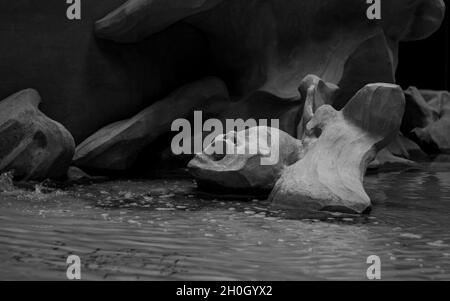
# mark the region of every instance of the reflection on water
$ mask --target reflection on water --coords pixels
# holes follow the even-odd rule
[[[66,272],[66,257],[72,254],[80,256],[82,263],[82,279],[157,280],[304,280],[317,279],[340,280],[366,280],[366,260],[369,255],[378,255],[382,262],[382,277],[386,280],[450,279],[450,167],[441,165],[433,166],[427,165],[421,170],[397,172],[366,176],[365,186],[375,204],[372,213],[366,216],[332,216],[321,220],[293,219],[290,215],[273,209],[266,201],[218,200],[196,195],[192,180],[122,181],[72,187],[66,190],[40,191],[14,190],[0,193],[0,279],[41,279],[64,280]]]

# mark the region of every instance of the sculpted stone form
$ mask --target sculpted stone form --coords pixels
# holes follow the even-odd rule
[[[376,82],[394,82],[394,76],[399,42],[426,38],[439,28],[444,17],[445,6],[442,0],[408,0],[386,1],[382,6],[382,20],[376,23],[366,17],[367,2],[358,0],[344,0],[340,1],[326,0],[247,0],[129,0],[96,23],[96,32],[99,37],[119,42],[138,42],[163,30],[175,23],[191,24],[206,36],[211,46],[211,54],[217,73],[226,83],[232,96],[244,96],[256,90],[263,90],[282,98],[298,98],[297,84],[308,74],[316,74],[328,82],[337,84],[342,88],[335,103],[341,107],[365,84]]]
[[[368,169],[373,171],[390,170],[394,170],[413,167],[417,167],[417,163],[414,161],[426,161],[427,157],[426,153],[415,143],[411,140],[405,137],[400,133],[388,146],[379,152],[374,160],[369,164]]]
[[[363,179],[367,166],[375,157],[378,152],[385,147],[397,136],[404,111],[404,94],[399,86],[387,84],[371,84],[360,90],[348,103],[342,111],[338,111],[327,105],[320,107],[307,125],[307,130],[311,133],[319,133],[318,138],[308,149],[304,157],[296,163],[286,168],[281,177],[276,184],[269,199],[275,204],[281,207],[296,208],[305,211],[334,211],[350,213],[363,213],[370,208],[371,202],[363,187]]]
[[[258,91],[238,101],[230,101],[224,82],[216,78],[208,78],[198,82],[184,86],[166,98],[147,108],[132,118],[109,125],[101,129],[88,138],[77,147],[74,159],[74,164],[85,168],[117,171],[130,169],[134,164],[139,154],[147,150],[156,139],[170,133],[172,122],[177,119],[186,119],[190,124],[194,124],[188,136],[183,133],[183,139],[188,140],[201,135],[207,135],[201,131],[203,127],[202,121],[211,118],[219,120],[225,128],[227,120],[243,119],[243,121],[252,120],[256,122],[262,119],[269,122],[273,119],[278,120],[280,129],[295,137],[297,133],[297,126],[301,117],[302,102],[285,100],[279,98],[266,92]],[[195,111],[201,112],[202,120],[191,122]],[[199,121],[200,132],[195,125]],[[191,149],[191,154],[196,153]]]
[[[48,100],[43,108],[44,112],[67,125],[78,142],[92,135],[77,148],[74,164],[88,168],[123,170],[128,169],[142,150],[167,132],[173,119],[185,117],[198,107],[219,118],[281,118],[281,129],[293,137],[301,138],[304,145],[313,145],[317,138],[303,131],[318,107],[330,103],[337,109],[343,108],[351,97],[367,83],[378,82],[394,83],[399,42],[426,38],[438,29],[444,17],[445,6],[441,0],[408,0],[388,1],[382,5],[382,20],[376,22],[366,19],[367,2],[357,0],[247,0],[128,0],[113,0],[87,3],[83,20],[69,25],[54,18],[60,13],[49,1],[42,1],[42,5],[34,6],[27,0],[17,0],[14,4],[0,3],[0,20],[10,27],[0,31],[0,39],[10,46],[0,48],[0,65],[9,78],[0,88],[1,97],[25,83],[34,83]],[[446,109],[442,106],[419,126],[409,129],[420,145],[445,152],[448,148],[448,126]],[[299,91],[297,87],[303,76],[314,73],[324,79],[308,77]],[[198,79],[211,74],[221,79],[193,82]],[[95,34],[102,39],[96,39],[92,34],[92,20],[99,19],[95,26]],[[123,120],[107,126],[96,132],[98,128],[116,120]],[[155,103],[159,98],[175,90],[172,95]],[[17,18],[14,13],[17,9],[25,12]],[[306,105],[307,110],[303,110],[304,102],[317,101]],[[29,34],[43,31],[46,35]],[[104,40],[130,44],[121,45]],[[273,107],[277,112],[270,116]],[[56,30],[49,32],[49,25]]]
[[[191,174],[195,177],[200,188],[216,192],[239,192],[249,194],[269,193],[285,168],[297,161],[304,155],[302,142],[292,137],[279,129],[266,127],[254,127],[238,132],[232,132],[217,137],[214,142],[192,160],[188,166]],[[221,148],[221,152],[214,152],[218,143]]]
[[[76,153],[74,157],[74,165],[81,167],[85,167],[94,169],[115,170],[125,170],[131,167],[142,150],[162,134],[170,131],[172,121],[178,118],[186,117],[186,115],[210,101],[217,100],[228,99],[228,95],[226,89],[220,80],[213,78],[209,78],[198,82],[185,86],[176,91],[166,98],[147,108],[132,118],[114,123],[101,129],[88,138],[76,148]],[[184,109],[177,110],[177,106]]]
[[[299,89],[305,104],[297,132],[301,140],[295,139],[284,132],[274,128],[256,127],[237,133],[231,132],[224,136],[217,137],[213,143],[191,161],[188,167],[202,190],[212,190],[216,193],[233,191],[248,194],[260,194],[273,190],[271,198],[277,206],[294,207],[306,210],[325,210],[361,213],[370,207],[370,201],[363,188],[362,180],[369,163],[371,169],[404,166],[414,166],[414,162],[408,160],[411,145],[407,139],[399,135],[399,129],[404,111],[404,94],[399,86],[388,84],[376,84],[368,85],[357,93],[342,111],[337,111],[330,106],[339,88],[323,81],[316,76],[308,75],[302,82]],[[269,146],[267,154],[279,154],[279,160],[270,166],[261,164],[261,152],[234,152],[221,155],[213,152],[217,144],[224,144],[236,149],[254,150],[261,143]],[[270,133],[277,133],[282,139],[277,143],[269,142]],[[406,158],[394,156],[393,152]],[[269,134],[257,135],[262,132]]]
[[[210,46],[210,65],[215,75],[222,79],[233,102],[221,101],[203,102],[202,110],[222,119],[257,118],[265,113],[266,99],[270,97],[279,100],[295,100],[297,107],[281,118],[281,129],[291,135],[302,140],[309,112],[305,111],[306,116],[295,116],[296,109],[300,112],[309,92],[314,94],[313,110],[324,104],[330,104],[339,109],[364,85],[375,82],[394,83],[397,62],[398,42],[406,40],[424,39],[438,29],[444,16],[445,6],[441,0],[390,1],[382,6],[382,22],[369,21],[366,16],[367,4],[358,0],[333,1],[329,0],[320,0],[320,5],[314,0],[289,1],[285,0],[186,0],[129,0],[95,23],[96,36],[122,43],[144,42],[150,37],[162,32],[174,24],[189,24],[204,35]],[[123,155],[105,156],[102,165],[86,158],[92,156],[84,151],[94,145],[111,145],[105,141],[112,138],[107,132],[112,132],[121,123],[106,127],[83,142],[76,157],[76,164],[85,167],[116,169],[122,170],[130,167],[141,145],[134,146],[130,156]],[[179,114],[160,115],[160,122],[167,125],[177,116],[186,116],[193,106],[184,101],[171,102],[171,109]],[[157,112],[161,105],[161,100],[144,111]],[[132,143],[118,141],[124,138],[117,134],[115,144],[125,143],[129,149]],[[151,137],[156,138],[164,133],[160,128],[153,131]],[[299,126],[291,128],[297,117],[302,119]],[[147,138],[145,145],[154,140]],[[304,79],[299,91],[298,83]],[[314,84],[314,91],[307,91]],[[307,74],[318,74],[304,78]],[[127,161],[119,164],[111,162]],[[248,109],[250,102],[254,107]]]
[[[304,103],[304,106],[302,118],[297,128],[297,139],[306,139],[307,137],[305,132],[307,123],[310,121],[313,116],[315,111],[320,107],[324,105],[333,105],[335,99],[339,92],[339,87],[335,85],[330,83],[326,83],[321,79],[317,76],[313,75],[307,75],[300,84],[299,91],[300,94]]]
[[[392,169],[392,170],[396,170],[400,168],[407,168],[417,166],[416,162],[400,157],[396,156],[386,148],[379,152],[374,160],[368,165],[367,170],[373,170],[377,171],[384,170],[384,171]]]
[[[427,159],[427,154],[421,149],[419,145],[414,142],[400,133],[397,137],[386,149],[394,155],[400,157],[413,160],[418,160],[422,161]]]
[[[17,93],[0,102],[0,174],[9,171],[14,171],[14,175],[16,179],[30,180],[43,180],[47,178],[61,178],[65,177],[73,156],[75,147],[74,141],[71,135],[62,125],[46,116],[38,109],[41,99],[37,91],[31,89],[27,89]]]
[[[376,82],[393,82],[399,42],[426,38],[439,27],[444,15],[444,6],[442,0],[407,0],[383,1],[381,21],[371,21],[366,18],[367,2],[358,0],[132,0],[84,1],[82,19],[69,23],[65,17],[67,5],[55,5],[55,0],[45,0],[36,5],[30,0],[0,1],[0,44],[9,46],[0,48],[0,78],[8,78],[0,86],[0,99],[31,84],[42,94],[46,101],[41,109],[48,116],[64,124],[79,143],[104,126],[119,120],[128,119],[183,85],[209,75],[222,78],[232,98],[238,100],[258,91],[264,91],[282,99],[300,98],[296,87],[306,74],[317,74],[325,80],[342,87],[335,104],[340,109],[364,84]],[[122,46],[118,42],[132,42]],[[97,19],[94,32],[92,26]]]
[[[105,17],[95,23],[95,28],[98,36],[104,38],[113,40],[117,42],[135,42],[144,39],[150,35],[161,31],[176,22],[184,19],[189,16],[197,14],[210,9],[224,0],[137,0],[135,1],[128,1],[110,13]]]
[[[71,133],[78,144],[100,128],[113,122],[129,118],[186,83],[195,81],[212,73],[206,71],[207,65],[202,63],[207,55],[208,46],[204,38],[197,30],[186,24],[174,25],[162,34],[132,45],[120,45],[95,37],[93,23],[109,11],[124,3],[124,0],[81,1],[82,11],[81,20],[69,21],[66,17],[67,4],[65,0],[41,0],[37,6],[35,1],[26,0],[0,1],[0,78],[3,82],[0,86],[0,100],[30,85],[39,92],[45,101],[40,110],[52,119],[62,123]]]
[[[402,123],[401,130],[405,135],[409,136],[417,128],[423,128],[439,119],[439,113],[437,109],[432,107],[425,99],[422,94],[420,90],[415,87],[410,87],[405,91],[405,96],[406,104],[404,117]]]
[[[405,134],[415,141],[426,151],[431,154],[442,153],[450,153],[450,93],[446,91],[430,91],[424,90],[420,91],[416,88],[412,87],[407,90],[407,98],[409,107],[414,108],[409,110],[404,128]]]
[[[264,193],[270,192],[286,167],[296,162],[302,158],[310,145],[316,141],[317,137],[309,137],[305,131],[306,125],[311,119],[318,108],[326,104],[331,105],[339,88],[333,84],[327,83],[315,75],[308,75],[301,81],[299,89],[301,100],[296,102],[274,100],[278,103],[291,103],[293,107],[289,106],[277,106],[270,105],[270,99],[265,98],[266,92],[256,93],[253,98],[243,100],[239,102],[232,103],[228,109],[221,112],[221,116],[232,116],[237,114],[240,118],[254,116],[266,111],[272,116],[280,119],[280,129],[262,126],[258,126],[238,132],[231,132],[216,138],[214,142],[192,160],[188,166],[192,175],[196,178],[201,189],[220,191],[242,191],[247,194]],[[224,152],[224,148],[220,150],[224,155],[220,156],[212,152],[217,144],[231,146],[232,153]],[[268,164],[261,158],[271,158],[276,160]],[[252,113],[248,115],[249,108]],[[300,140],[295,139],[296,135]]]

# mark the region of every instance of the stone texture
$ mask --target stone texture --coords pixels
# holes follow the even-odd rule
[[[386,148],[392,155],[415,161],[427,161],[429,158],[427,154],[414,142],[408,138],[405,137],[400,133],[395,140],[390,144]]]
[[[214,98],[219,102],[223,99],[229,100],[226,88],[220,80],[213,78],[208,78],[201,81],[183,87],[174,92],[166,98],[159,101],[155,104],[145,109],[132,118],[111,124],[101,129],[77,146],[74,158],[74,165],[91,169],[108,170],[115,170],[119,171],[126,170],[133,166],[139,153],[152,142],[164,133],[170,132],[172,121],[179,118],[184,118],[191,112],[209,102],[215,103]]]
[[[428,155],[413,141],[405,137],[400,133],[388,146],[379,152],[374,160],[368,165],[368,170],[372,172],[383,172],[406,169],[413,167],[418,167],[417,161],[425,162],[426,161],[430,161]]]
[[[0,100],[26,87],[34,87],[46,102],[41,105],[41,111],[51,118],[63,124],[71,133],[78,144],[100,128],[113,122],[129,118],[186,83],[194,81],[210,73],[208,64],[201,63],[207,59],[207,42],[198,31],[187,24],[177,24],[159,34],[133,45],[121,45],[96,38],[94,34],[94,22],[118,5],[122,4],[125,0],[100,0],[90,1],[82,0],[82,13],[81,20],[70,21],[65,17],[68,6],[65,0],[41,0],[37,2],[28,0],[16,0],[12,1],[0,1]]]
[[[228,119],[242,119],[246,120],[253,119],[258,121],[261,120],[266,120],[270,122],[272,120],[279,120],[279,129],[294,137],[297,135],[297,127],[301,118],[301,114],[304,104],[302,101],[298,100],[294,101],[287,99],[283,99],[264,91],[256,91],[238,101],[236,101],[226,104],[221,110],[217,110],[218,106],[214,103],[205,108],[205,112],[210,113],[214,111],[213,115],[218,117],[223,123]]]
[[[290,159],[289,164],[275,165],[270,168],[258,164],[258,155],[237,155],[217,156],[206,154],[207,148],[203,153],[195,157],[189,164],[191,172],[198,181],[201,190],[213,190],[217,193],[221,192],[242,191],[248,195],[251,190],[259,192],[271,190],[284,168],[296,162]],[[333,97],[340,90],[337,86],[323,81],[315,75],[308,75],[302,81],[299,88],[300,94],[302,95],[300,103],[304,103],[304,106],[300,106],[303,110],[303,114],[296,114],[302,116],[297,129],[297,136],[301,140],[294,140],[289,136],[288,143],[280,143],[280,147],[287,147],[282,156],[291,156],[300,159],[317,140],[317,136],[320,136],[320,132],[308,131],[305,127],[311,120],[318,109],[325,105],[332,105]],[[412,141],[399,134],[387,147],[380,151],[368,167],[369,170],[378,172],[418,166],[417,164],[409,159],[419,159],[423,160],[427,158],[426,154]],[[243,101],[233,104],[231,111],[242,117],[242,108],[253,108],[258,104]],[[231,132],[224,136],[217,137],[215,141],[229,142],[235,139],[237,133]],[[240,146],[245,145],[251,148],[257,143],[256,139],[246,141],[242,135]],[[289,146],[296,143],[300,148],[300,156]],[[261,181],[261,176],[271,174],[270,181]],[[252,131],[243,131],[241,135],[248,134],[256,135],[256,128]],[[295,118],[288,118],[289,123],[294,122]],[[248,179],[254,180],[250,185]],[[290,131],[290,136],[296,136]],[[285,126],[288,130],[293,127]],[[256,97],[263,103],[260,97]]]
[[[87,181],[92,179],[92,177],[77,167],[72,166],[68,168],[67,175],[67,180],[70,182],[76,182],[83,181]]]
[[[220,136],[200,154],[193,159],[188,166],[199,184],[200,189],[213,190],[217,192],[242,192],[246,194],[270,192],[276,182],[286,167],[294,163],[303,157],[308,148],[316,139],[308,137],[304,129],[319,107],[332,104],[333,98],[339,88],[335,85],[326,82],[314,75],[308,75],[300,83],[299,92],[302,98],[298,101],[289,101],[280,99],[266,92],[261,91],[253,94],[249,97],[237,102],[230,103],[225,108],[218,111],[219,121],[225,124],[225,119],[237,116],[242,119],[251,118],[276,118],[280,120],[279,129],[261,126],[241,131],[237,134],[233,131],[225,135]],[[255,150],[259,142],[279,160],[268,165],[264,165],[261,161],[262,157],[261,150],[250,153],[240,153],[236,152],[219,156],[208,153],[218,143],[235,146],[239,151],[246,148]],[[271,137],[281,137],[274,143],[269,143]],[[293,137],[301,137],[299,141]],[[214,108],[220,107],[215,104]]]
[[[366,19],[367,4],[360,0],[247,0],[137,0],[133,1],[113,0],[82,1],[82,20],[72,21],[65,19],[67,4],[60,0],[42,0],[38,6],[31,0],[0,1],[0,44],[8,47],[0,47],[0,99],[28,86],[36,87],[46,101],[41,110],[49,117],[64,124],[79,143],[106,124],[129,118],[183,85],[209,75],[217,76],[224,80],[233,98],[240,99],[261,89],[283,99],[298,97],[297,85],[305,75],[315,73],[328,82],[339,84],[342,90],[336,102],[341,107],[359,89],[368,82],[393,82],[393,69],[396,63],[398,41],[422,39],[434,32],[439,26],[443,17],[444,7],[441,0],[411,0],[383,1],[383,19],[377,23]],[[104,39],[96,39],[93,30],[95,20],[100,20],[95,26],[97,35]],[[121,45],[105,39],[133,43]]]
[[[421,91],[414,87],[410,87],[406,92],[407,100],[407,108],[402,127],[402,131],[405,135],[413,140],[424,150],[429,154],[450,153],[450,93],[446,91],[429,91],[427,90]]]
[[[415,167],[419,165],[415,162],[395,155],[386,148],[379,152],[374,160],[369,164],[367,169],[370,171],[378,171],[376,172],[385,171],[390,171],[408,168]]]
[[[135,1],[128,1],[95,23],[95,29],[98,36],[106,39],[110,39],[119,42],[135,42],[146,38],[151,35],[161,31],[173,24],[188,17],[208,10],[219,4],[223,0],[148,0],[139,0]]]
[[[360,90],[348,103],[343,110],[337,111],[330,106],[326,105],[319,108],[307,126],[307,131],[312,135],[318,136],[317,140],[310,145],[304,157],[296,163],[286,168],[271,194],[270,199],[276,206],[299,209],[304,212],[313,211],[336,211],[348,213],[363,213],[371,207],[371,202],[363,187],[363,178],[369,163],[375,158],[376,154],[390,143],[397,136],[404,111],[405,100],[402,89],[396,85],[382,84],[371,84]]]
[[[341,107],[365,84],[376,82],[395,82],[394,78],[399,42],[426,38],[438,29],[444,17],[445,6],[441,0],[409,0],[387,1],[382,6],[382,20],[377,23],[366,18],[367,5],[365,1],[353,0],[334,1],[330,0],[268,0],[264,1],[256,0],[243,1],[239,0],[191,0],[187,1],[173,0],[129,0],[96,23],[96,32],[100,37],[119,42],[138,42],[178,22],[191,24],[205,35],[210,43],[211,54],[218,76],[224,79],[232,95],[244,96],[258,89],[268,92],[281,98],[298,98],[297,84],[308,74],[317,74],[325,81],[340,85],[341,89],[334,105]]]
[[[193,148],[194,143],[197,138],[202,139],[211,134],[211,131],[203,131],[203,123],[210,119],[218,120],[226,131],[227,120],[255,121],[255,127],[262,120],[267,122],[266,126],[271,126],[271,120],[279,120],[279,129],[294,137],[296,136],[303,106],[302,101],[294,101],[280,98],[263,91],[257,91],[237,101],[230,100],[223,82],[215,78],[210,78],[181,88],[170,96],[152,105],[132,118],[106,126],[95,133],[78,146],[74,161],[76,165],[90,169],[115,170],[140,171],[152,168],[158,163],[148,156],[159,157],[157,153],[162,151],[167,154],[166,158],[177,166],[184,167],[192,159],[192,155],[200,151]],[[171,125],[174,120],[180,118],[186,119],[191,125],[191,130],[187,134],[183,133],[183,140],[191,143],[191,151],[186,155],[174,157],[170,149],[166,149],[171,143],[171,139],[176,131],[171,131]],[[194,111],[201,112],[201,120],[195,121]],[[196,122],[202,123],[196,126]]]
[[[216,137],[213,143],[191,161],[188,166],[190,172],[196,179],[200,189],[215,192],[228,192],[248,194],[256,194],[269,193],[285,168],[299,160],[303,155],[304,148],[301,141],[297,140],[286,133],[275,128],[263,127],[254,127],[238,132],[232,132]]]
[[[322,79],[315,75],[307,75],[300,84],[299,91],[301,99],[304,104],[303,114],[300,122],[297,128],[297,139],[306,139],[308,138],[305,134],[306,125],[311,119],[318,108],[324,105],[328,105],[332,106],[336,96],[339,92],[339,87],[333,84],[324,82]]]
[[[415,87],[410,87],[405,91],[405,97],[406,103],[405,112],[402,123],[401,130],[404,134],[408,136],[417,128],[423,128],[432,123],[438,120],[439,116],[439,111],[431,106],[425,99],[422,95],[419,89]]]
[[[38,107],[41,101],[38,92],[32,89],[28,89],[17,93],[0,102],[0,173],[8,171],[14,171],[15,178],[27,180],[42,180],[48,178],[61,178],[65,176],[72,159],[75,147],[74,141],[70,133],[60,124],[52,120],[39,111]]]

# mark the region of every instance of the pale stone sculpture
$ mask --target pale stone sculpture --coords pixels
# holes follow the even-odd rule
[[[318,138],[308,149],[305,156],[299,161],[285,170],[272,191],[270,198],[274,204],[281,207],[296,208],[305,211],[336,211],[350,213],[363,213],[371,207],[371,202],[363,187],[363,178],[368,164],[375,158],[376,154],[391,142],[398,134],[405,104],[403,92],[399,86],[387,84],[371,84],[360,90],[348,103],[342,111],[338,111],[327,105],[320,107],[307,125],[307,130],[311,133],[317,133]]]
[[[202,153],[197,155],[188,165],[192,175],[196,178],[201,189],[213,189],[217,191],[242,191],[247,194],[269,193],[286,167],[296,162],[302,158],[310,145],[317,141],[316,137],[308,136],[305,130],[307,124],[312,118],[316,110],[325,104],[332,105],[333,97],[338,92],[339,88],[333,84],[327,83],[315,75],[308,75],[301,81],[299,89],[302,98],[300,102],[294,103],[299,109],[295,111],[296,119],[291,116],[289,107],[285,108],[289,112],[281,115],[281,128],[256,127],[241,131],[239,133],[231,132],[216,138],[213,144],[207,147]],[[242,117],[247,107],[251,108],[253,113],[248,116],[255,116],[257,112],[267,111],[269,115],[276,116],[280,115],[273,108],[269,110],[254,102],[244,100],[234,104],[226,111],[222,112],[222,116],[230,116],[234,114]],[[251,149],[256,151],[252,153],[235,151],[231,153],[225,153],[219,157],[209,152],[218,143],[223,143],[239,150]],[[270,164],[264,164],[260,161],[263,157],[277,159]],[[269,150],[263,155],[258,145],[263,145],[263,150]],[[263,100],[259,94],[258,103],[264,104]],[[272,142],[271,137],[277,137]],[[299,140],[292,138],[298,136]]]
[[[188,167],[191,173],[195,177],[200,188],[204,190],[212,190],[216,193],[223,191],[228,192],[250,194],[256,195],[270,192],[286,167],[298,161],[304,154],[304,147],[301,141],[294,138],[279,129],[266,127],[254,127],[238,132],[232,132],[216,137],[215,141],[189,163]],[[213,152],[218,144],[221,148],[220,154]]]
[[[255,195],[266,192],[273,188],[270,198],[276,206],[299,209],[304,212],[313,211],[336,211],[348,213],[362,213],[370,208],[370,200],[364,190],[362,180],[370,162],[375,167],[401,164],[411,166],[415,165],[411,161],[393,156],[385,147],[397,140],[405,104],[403,92],[399,86],[388,84],[371,84],[360,90],[350,101],[342,111],[337,111],[327,104],[330,100],[323,96],[318,88],[324,84],[321,80],[309,81],[314,77],[308,76],[303,83],[305,87],[309,84],[303,115],[303,119],[306,123],[301,140],[294,139],[284,132],[277,129],[262,127],[256,127],[237,133],[231,132],[224,136],[220,136],[207,148],[193,159],[188,166],[202,190],[212,190],[216,193],[229,192],[251,194]],[[278,161],[268,165],[263,165],[260,160],[263,156],[261,152],[227,152],[219,154],[212,152],[217,144],[230,145],[230,150],[239,149],[255,149],[259,144],[270,145],[262,148],[268,150],[264,155],[277,154]],[[277,133],[281,138],[278,143],[269,143],[270,134],[258,135],[261,131],[265,133]],[[374,161],[378,152],[380,156]]]

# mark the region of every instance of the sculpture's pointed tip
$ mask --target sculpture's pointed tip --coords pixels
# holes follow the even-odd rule
[[[30,105],[37,109],[42,101],[41,97],[38,91],[32,88],[29,88],[22,90],[10,96],[5,99],[0,101],[5,103],[10,101],[12,102],[16,102],[20,101],[20,102],[29,104]]]

